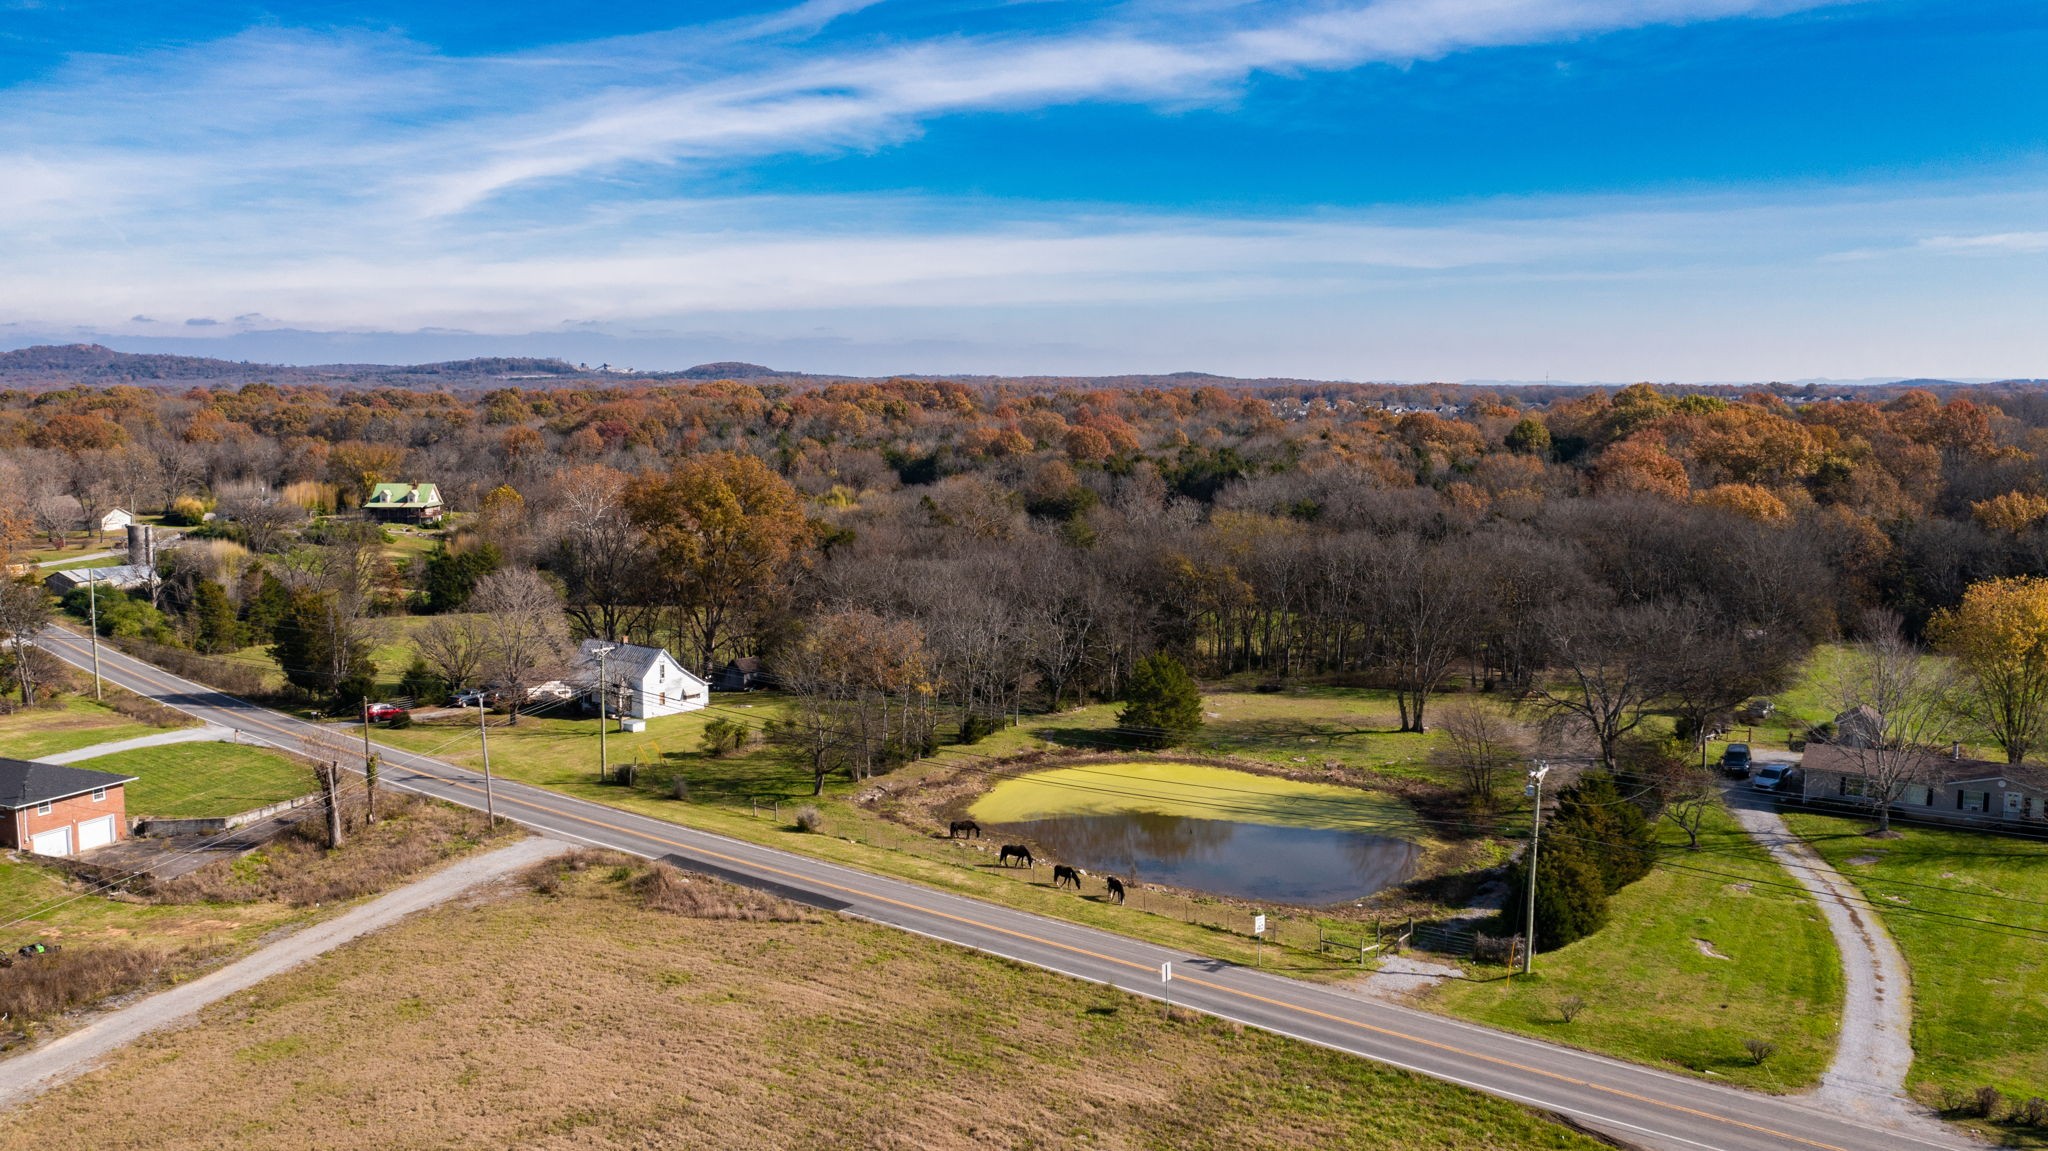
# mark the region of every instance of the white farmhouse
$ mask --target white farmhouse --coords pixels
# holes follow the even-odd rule
[[[595,708],[598,688],[598,651],[608,648],[603,657],[603,676],[611,704],[610,713],[621,718],[649,718],[697,710],[708,705],[709,687],[708,682],[687,670],[665,649],[587,639],[580,645],[572,681],[583,691],[586,705]]]

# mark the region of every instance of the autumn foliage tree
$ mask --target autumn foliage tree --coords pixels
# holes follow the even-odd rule
[[[719,453],[692,458],[667,475],[643,478],[628,489],[625,500],[633,518],[645,533],[654,577],[673,613],[673,629],[699,669],[709,670],[743,633],[775,615],[788,601],[791,579],[809,562],[813,531],[794,486],[752,455]]]
[[[1968,681],[1968,690],[1957,693],[1958,707],[2000,747],[2010,764],[2023,762],[2048,731],[2048,578],[2016,577],[1972,584],[1958,607],[1936,614],[1929,630],[1940,649],[1953,657]]]

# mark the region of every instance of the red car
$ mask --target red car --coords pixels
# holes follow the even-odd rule
[[[405,709],[396,704],[383,702],[365,704],[365,718],[371,722],[382,722],[396,719],[406,714]]]

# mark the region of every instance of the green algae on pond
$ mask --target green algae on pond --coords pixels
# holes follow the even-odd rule
[[[1302,905],[1327,905],[1356,899],[1411,877],[1423,849],[1398,835],[1414,827],[1404,807],[1356,789],[1291,780],[1195,764],[1147,761],[1060,768],[1005,780],[970,808],[971,816],[1003,834],[1027,838],[1068,864],[1216,894]]]
[[[1034,772],[1001,781],[969,808],[971,817],[986,823],[1009,823],[1055,816],[1119,814],[1136,811],[1201,819],[1379,833],[1411,834],[1416,826],[1406,805],[1381,795],[1335,784],[1309,782],[1191,763],[1165,760],[1089,764]]]

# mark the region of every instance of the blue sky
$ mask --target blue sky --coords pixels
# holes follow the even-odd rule
[[[663,368],[732,357],[821,372],[1214,372],[1361,379],[1753,379],[1911,375],[2048,377],[2048,5],[2016,0],[1188,0],[718,4],[215,4],[0,0],[0,345],[94,338],[118,347],[310,362],[522,352]]]

